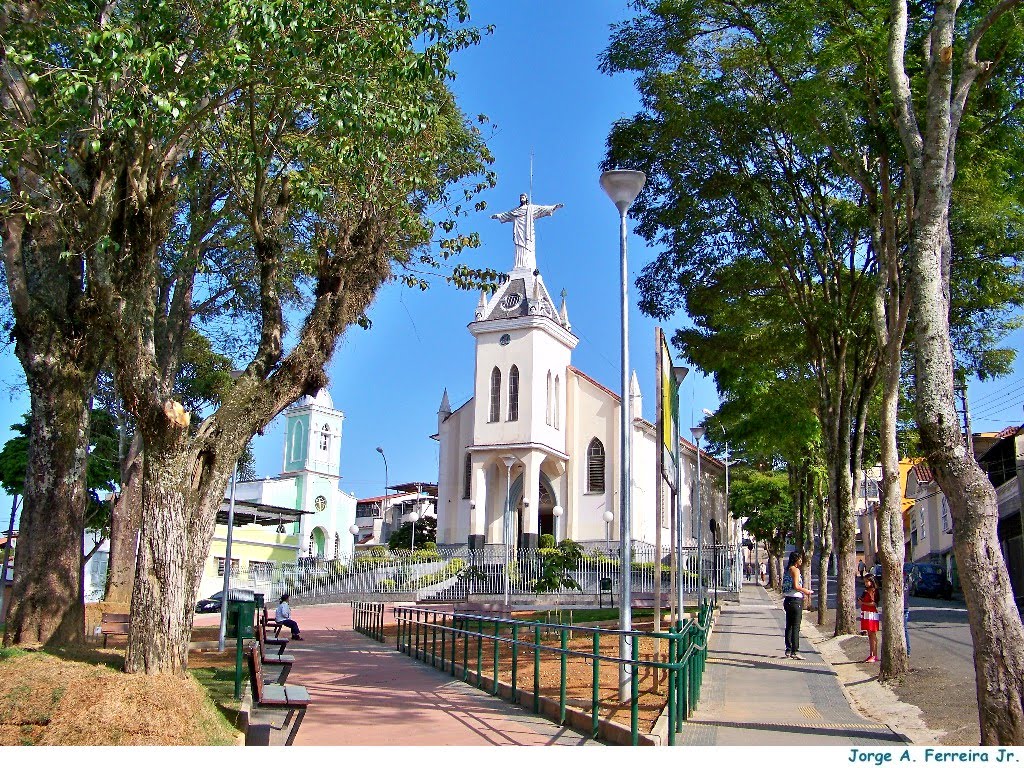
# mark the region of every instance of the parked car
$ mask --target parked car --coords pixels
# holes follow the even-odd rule
[[[934,597],[950,600],[952,596],[953,588],[946,576],[945,569],[941,566],[929,563],[912,564],[917,571],[918,577],[911,590],[911,594],[915,596]]]
[[[952,599],[952,585],[945,576],[945,569],[941,566],[930,563],[905,563],[903,569],[905,575],[913,572],[917,572],[910,590],[911,596],[934,597],[948,600]],[[879,588],[881,588],[882,580],[882,565],[874,565],[873,574]]]
[[[220,612],[222,599],[222,590],[205,599],[199,600],[196,606],[196,613],[213,613]]]

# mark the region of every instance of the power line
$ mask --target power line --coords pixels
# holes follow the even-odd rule
[[[974,400],[974,405],[976,406],[985,404],[986,402],[1010,387],[1024,383],[1024,377],[1010,382],[1001,387],[986,394]]]

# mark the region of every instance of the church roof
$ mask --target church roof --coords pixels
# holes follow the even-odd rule
[[[326,388],[321,388],[314,396],[306,395],[299,399],[293,406],[296,408],[312,405],[318,405],[330,409],[334,409],[334,405],[332,397]]]
[[[561,326],[567,327],[567,319],[563,318],[554,303],[538,271],[524,274],[520,272],[510,273],[505,281],[486,302],[481,301],[475,313],[475,321],[505,320],[535,316],[547,317]]]

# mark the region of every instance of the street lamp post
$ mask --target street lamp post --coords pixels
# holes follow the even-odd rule
[[[382,497],[380,506],[381,510],[382,525],[387,523],[385,506],[387,497],[388,485],[388,464],[382,447],[378,446],[376,450],[382,457],[384,461],[385,477],[384,495]]]
[[[228,599],[230,588],[230,579],[232,556],[235,496],[237,473],[237,465],[236,463],[231,478],[229,508],[228,513],[226,543],[224,567],[224,574],[221,597],[221,612],[218,637],[218,650],[222,653],[225,649],[225,644],[227,621]],[[240,633],[236,642],[241,643]]]
[[[557,505],[552,508],[552,513],[554,520],[554,530],[556,545],[560,540],[560,519],[564,512],[563,507]]]
[[[353,557],[355,554],[355,550],[357,542],[357,538],[360,531],[360,526],[354,524],[349,527],[348,531],[353,537]]]
[[[411,547],[410,551],[415,551],[415,527],[419,517],[418,513],[414,510],[409,513],[407,517],[408,521],[412,523]]]
[[[703,561],[702,557],[703,523],[701,500],[701,458],[700,441],[706,432],[703,427],[691,427],[691,433],[695,443],[697,456],[696,467],[696,486],[695,503],[697,510],[697,558],[698,564],[697,569],[699,597],[699,606],[703,605],[705,597],[705,589],[703,583]]]
[[[626,213],[646,183],[646,174],[635,170],[618,169],[606,171],[600,176],[600,184],[619,212],[620,224],[621,349],[620,501],[620,560],[621,564],[619,626],[621,632],[619,650],[621,659],[632,659],[631,614],[631,543],[630,488],[630,435],[632,418],[629,388],[628,309],[627,232]],[[624,702],[631,698],[631,667],[624,662],[619,668],[619,701]]]
[[[602,517],[605,522],[606,534],[606,547],[610,552],[611,526],[614,516],[611,510],[607,510],[603,513]]]
[[[510,602],[510,583],[509,568],[511,556],[511,545],[510,541],[511,531],[511,509],[512,503],[510,490],[511,486],[511,469],[517,459],[513,456],[502,456],[501,460],[505,464],[507,472],[506,495],[505,509],[503,519],[504,572],[503,576],[504,604],[506,611],[508,611]]]

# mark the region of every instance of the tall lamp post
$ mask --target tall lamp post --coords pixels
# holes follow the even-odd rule
[[[408,521],[412,523],[411,540],[411,547],[410,551],[415,552],[415,529],[416,523],[419,518],[419,514],[414,510],[409,513],[407,517]]]
[[[511,517],[512,503],[510,490],[511,486],[511,469],[517,460],[514,456],[502,456],[501,459],[507,469],[506,498],[505,509],[503,519],[504,573],[503,577],[504,605],[508,612],[510,601],[510,583],[509,568],[511,556]]]
[[[564,512],[563,507],[557,505],[552,508],[552,513],[554,520],[554,530],[556,545],[560,540],[560,520]]]
[[[235,496],[237,473],[237,463],[231,477],[229,506],[228,513],[223,581],[221,597],[221,612],[218,637],[218,648],[219,652],[225,651],[225,643],[227,622],[228,600],[230,588],[230,580],[232,557]],[[242,643],[240,637],[237,642]]]
[[[620,637],[619,654],[622,659],[632,659],[631,616],[631,535],[630,496],[630,437],[632,418],[629,388],[628,313],[627,226],[626,213],[647,182],[645,174],[635,170],[617,169],[602,172],[600,184],[619,212],[620,226],[621,350],[620,499],[620,560],[622,571],[619,593],[620,600],[619,621]],[[619,668],[619,701],[624,702],[631,698],[631,667],[624,662]]]
[[[699,606],[703,606],[705,595],[705,588],[703,582],[703,560],[702,556],[703,522],[701,502],[701,455],[700,442],[706,431],[703,427],[691,427],[691,433],[695,443],[697,456],[696,469],[696,486],[695,503],[697,510],[697,559],[698,563],[697,568],[699,599]]]
[[[384,494],[381,501],[381,517],[384,522],[383,524],[386,524],[386,513],[385,506],[387,497],[388,485],[388,467],[386,457],[382,448],[379,446],[375,449],[382,457],[384,461],[385,479]]]
[[[606,546],[610,551],[611,530],[611,526],[614,516],[613,512],[611,510],[607,510],[603,513],[602,517],[606,525]]]
[[[360,531],[359,525],[354,524],[349,527],[348,531],[353,537],[353,558],[355,555],[355,550],[357,542],[357,538]]]

